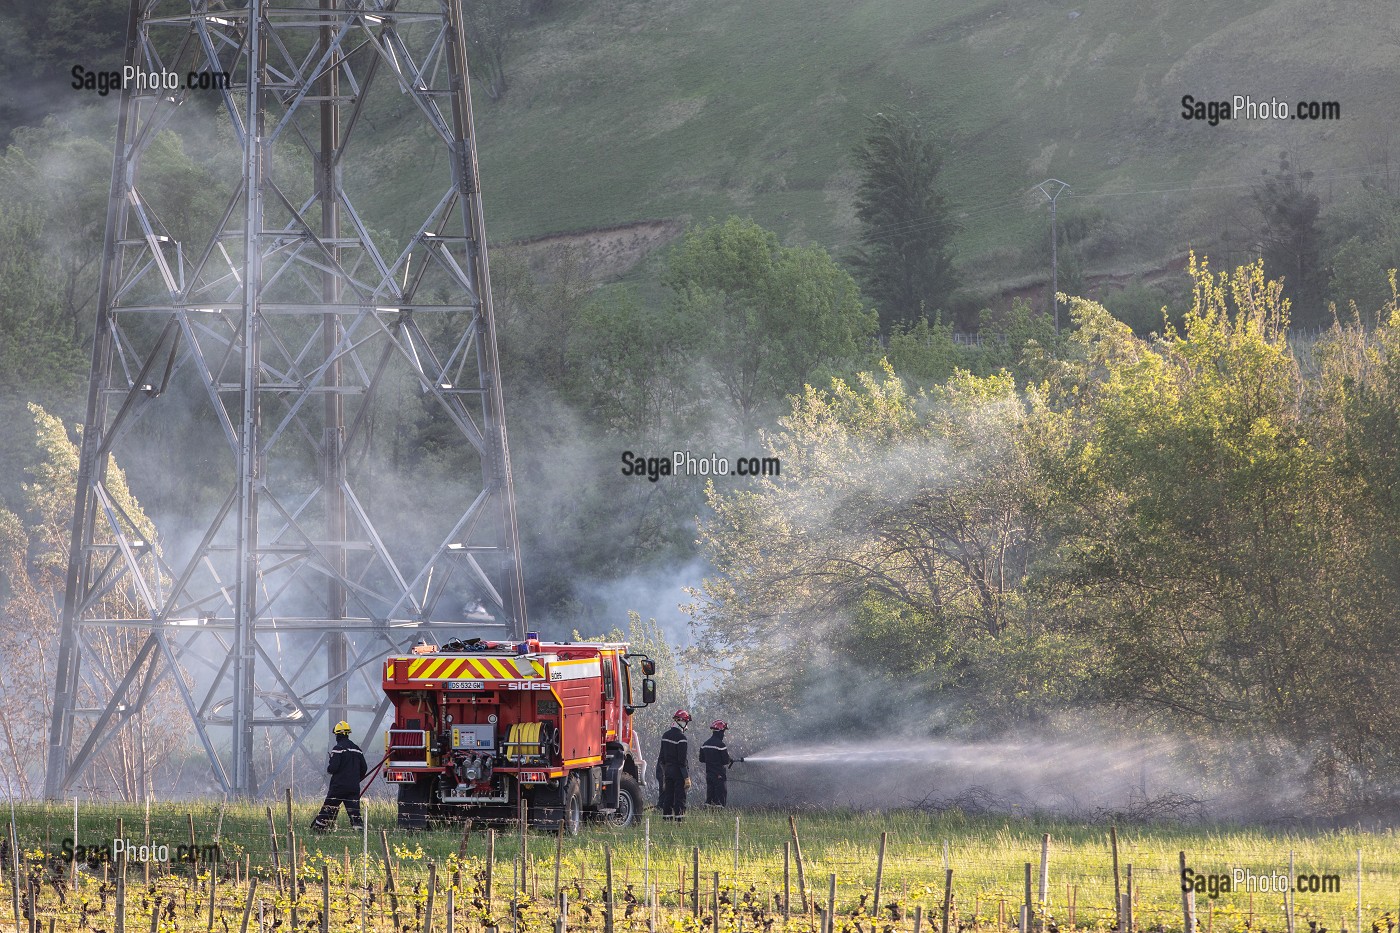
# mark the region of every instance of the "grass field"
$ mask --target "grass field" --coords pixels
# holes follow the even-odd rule
[[[425,930],[429,872],[434,870],[433,929],[445,930],[448,890],[454,886],[454,928],[552,929],[556,870],[571,902],[569,927],[604,930],[606,865],[611,851],[616,908],[614,930],[647,930],[649,889],[655,887],[658,923],[676,930],[713,928],[712,891],[717,872],[722,903],[719,928],[812,931],[819,918],[801,905],[796,863],[790,864],[791,920],[783,921],[784,844],[791,839],[786,813],[694,810],[683,824],[667,824],[652,812],[649,830],[591,826],[575,839],[530,831],[524,885],[520,884],[520,838],[516,827],[473,828],[464,844],[461,826],[410,835],[393,830],[393,807],[376,803],[367,807],[369,832],[306,833],[315,806],[295,804],[298,928],[319,930],[323,896],[330,896],[330,930],[392,930],[395,902],[402,930]],[[1054,929],[1112,929],[1114,884],[1108,826],[1074,823],[902,812],[856,813],[820,812],[797,816],[810,907],[826,906],[831,875],[836,877],[838,932],[912,931],[917,907],[927,930],[943,908],[945,847],[954,876],[950,929],[1010,930],[1024,896],[1026,862],[1038,873],[1042,837],[1050,835],[1048,907],[1034,911]],[[167,804],[144,808],[83,803],[79,811],[77,845],[110,848],[121,818],[123,839],[168,848],[171,861],[127,865],[125,929],[204,930],[209,924],[210,865],[180,863],[192,835],[205,860],[219,847],[214,929],[238,929],[249,898],[248,872],[257,880],[249,929],[288,929],[294,901],[285,882],[291,872],[285,803],[273,804],[278,850],[274,861],[265,805]],[[1132,865],[1136,930],[1182,930],[1179,851],[1195,872],[1226,875],[1238,868],[1262,875],[1286,869],[1291,849],[1297,875],[1336,875],[1341,889],[1331,894],[1295,894],[1296,929],[1356,930],[1357,852],[1361,852],[1361,928],[1388,933],[1400,903],[1400,840],[1393,831],[1306,833],[1236,828],[1195,829],[1119,827],[1121,871]],[[115,929],[115,864],[93,863],[73,891],[58,857],[73,828],[72,807],[21,805],[15,814],[26,879],[34,879],[39,930]],[[1201,893],[1197,907],[1199,930],[1285,931],[1283,894],[1232,892],[1211,900]],[[881,833],[887,835],[878,924],[870,916]],[[695,850],[699,849],[701,918],[690,917]],[[396,875],[396,895],[385,888],[385,843]],[[485,895],[489,847],[494,848],[489,904]],[[28,914],[28,880],[21,884],[20,914]],[[739,924],[733,915],[732,893],[740,898]],[[5,880],[15,872],[6,847]],[[0,924],[14,906],[0,904]]]
[[[1250,222],[1238,210],[1263,170],[1276,168],[1281,150],[1315,173],[1328,194],[1359,182],[1358,174],[1384,161],[1399,65],[1368,24],[1387,21],[1389,6],[1376,0],[1346,5],[1346,16],[1310,0],[1245,0],[1230,4],[1096,0],[1039,3],[975,0],[953,4],[866,0],[616,0],[559,3],[556,14],[513,39],[506,66],[512,87],[497,103],[478,95],[476,114],[488,227],[496,240],[655,218],[721,219],[732,213],[749,215],[787,238],[843,250],[857,234],[851,199],[856,181],[851,153],[868,115],[889,108],[913,111],[928,123],[945,151],[944,183],[964,226],[955,244],[963,268],[993,278],[1038,270],[1047,235],[1046,206],[1030,187],[1052,175],[1073,185],[1060,210],[1093,214],[1090,264],[1121,268],[1135,260],[1207,245],[1226,227]],[[399,107],[398,94],[387,88],[380,109],[371,112],[373,150],[356,170],[378,181],[366,214],[387,228],[408,204],[421,211],[439,192],[422,187],[424,150],[389,109]],[[1209,126],[1182,120],[1179,100],[1187,92],[1204,101],[1243,95],[1340,101],[1344,119],[1331,123],[1291,121]]]

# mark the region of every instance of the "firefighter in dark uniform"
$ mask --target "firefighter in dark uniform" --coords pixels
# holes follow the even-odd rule
[[[706,804],[710,806],[725,807],[727,803],[727,771],[734,761],[729,752],[725,741],[726,721],[716,720],[711,724],[712,734],[703,744],[699,752],[699,760],[705,766],[706,784]]]
[[[684,732],[691,720],[690,714],[682,708],[673,715],[674,725],[663,734],[657,762],[657,773],[660,786],[660,804],[665,820],[682,821],[686,807],[686,793],[692,784],[688,774],[688,741]]]
[[[312,830],[323,832],[334,828],[340,807],[343,803],[353,829],[364,828],[360,807],[360,793],[361,783],[368,770],[365,757],[361,749],[350,739],[351,727],[347,722],[341,721],[335,726],[336,744],[330,751],[327,772],[331,776],[328,791],[322,807],[312,824]]]

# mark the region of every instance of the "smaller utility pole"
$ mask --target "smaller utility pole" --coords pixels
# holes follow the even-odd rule
[[[1060,329],[1057,272],[1057,241],[1056,202],[1059,195],[1070,188],[1068,184],[1053,178],[1039,184],[1035,187],[1048,199],[1050,206],[1052,237],[1052,292],[1051,296],[1055,330],[1058,336]]]

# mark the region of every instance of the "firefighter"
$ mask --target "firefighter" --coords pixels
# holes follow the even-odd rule
[[[361,783],[368,770],[366,759],[361,749],[350,739],[351,727],[346,721],[340,721],[334,728],[336,743],[329,753],[327,773],[331,775],[328,792],[319,813],[312,823],[312,830],[324,833],[334,827],[342,803],[349,817],[352,829],[364,828],[360,807],[360,795]]]
[[[674,725],[663,734],[657,762],[658,781],[660,785],[660,803],[664,819],[678,822],[683,820],[686,804],[686,792],[690,789],[691,781],[688,775],[688,741],[684,732],[691,720],[690,714],[682,708],[673,715]]]
[[[699,752],[699,760],[705,766],[706,782],[706,805],[710,806],[723,807],[727,806],[727,769],[734,763],[725,741],[726,721],[716,720],[711,724],[712,734],[703,744]]]

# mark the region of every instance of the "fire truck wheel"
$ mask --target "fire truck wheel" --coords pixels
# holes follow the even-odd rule
[[[582,821],[582,794],[577,776],[570,776],[563,791],[562,810],[561,819],[563,820],[564,830],[569,836],[576,836],[580,832]]]
[[[398,789],[398,828],[405,830],[421,830],[427,828],[428,806],[428,785],[422,781],[411,784],[399,784]]]
[[[619,776],[618,808],[607,818],[613,826],[624,827],[636,824],[643,808],[642,788],[636,779],[629,774],[624,773]]]

